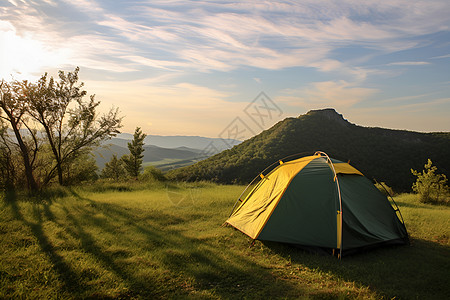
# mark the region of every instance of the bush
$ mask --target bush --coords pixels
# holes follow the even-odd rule
[[[112,179],[101,179],[93,183],[82,186],[82,189],[90,192],[94,192],[99,193],[115,191],[120,192],[127,192],[131,191],[136,188],[135,187],[135,182],[117,181],[116,181]]]
[[[447,202],[448,192],[447,179],[444,174],[436,174],[437,168],[438,167],[432,166],[432,162],[429,158],[427,164],[425,164],[424,169],[421,174],[415,170],[411,169],[412,174],[417,177],[416,181],[412,186],[413,191],[419,194],[421,203],[432,203]]]
[[[380,191],[387,196],[391,196],[391,197],[395,195],[395,194],[392,188],[388,186],[385,182],[376,182],[375,185],[378,189]]]
[[[140,175],[140,179],[143,181],[158,181],[160,182],[167,181],[167,179],[163,172],[159,169],[153,166],[147,166],[144,170],[143,174]]]

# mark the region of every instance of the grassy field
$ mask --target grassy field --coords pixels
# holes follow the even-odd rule
[[[40,199],[27,200],[13,194],[5,195],[0,203],[0,298],[151,298],[240,299],[244,298],[369,299],[447,299],[450,294],[450,207],[420,204],[414,195],[401,195],[397,199],[411,237],[412,245],[378,249],[352,256],[345,257],[340,261],[333,257],[310,254],[294,248],[274,243],[257,243],[249,248],[251,242],[246,236],[229,227],[221,227],[243,187],[200,183],[196,184],[157,185],[151,189],[130,190],[125,187],[73,189],[51,194]]]

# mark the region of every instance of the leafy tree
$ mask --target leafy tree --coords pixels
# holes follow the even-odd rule
[[[114,154],[109,162],[105,164],[105,166],[102,171],[101,177],[115,179],[113,180],[117,181],[126,177],[126,171],[124,167],[124,163],[122,159],[118,159],[116,154]]]
[[[3,148],[8,148],[7,151],[11,151],[11,147],[7,144],[16,145],[19,150],[23,161],[23,165],[27,182],[28,190],[33,192],[38,190],[38,184],[33,173],[34,164],[36,160],[40,145],[37,136],[37,131],[31,127],[27,122],[27,105],[25,96],[22,92],[23,88],[30,85],[27,81],[20,82],[16,81],[10,84],[2,80],[0,83],[0,119],[2,119],[2,128],[6,122],[13,131],[15,138],[15,142],[9,140],[3,139]]]
[[[118,109],[110,109],[108,113],[98,117],[96,110],[100,103],[94,99],[93,95],[86,101],[82,99],[88,94],[83,89],[84,83],[78,83],[78,78],[79,67],[73,71],[66,74],[62,71],[59,72],[59,81],[55,82],[53,77],[48,78],[45,73],[36,84],[24,85],[23,92],[26,96],[26,102],[29,115],[42,126],[45,133],[46,139],[50,146],[54,157],[55,163],[46,181],[48,182],[56,173],[60,184],[64,184],[63,171],[81,154],[89,151],[101,141],[108,139],[118,133],[121,126],[121,119],[118,115]]]
[[[78,83],[78,77],[79,67],[73,72],[59,72],[59,80],[57,81],[45,74],[35,83],[25,81],[0,82],[0,116],[2,128],[7,128],[1,140],[1,166],[8,164],[9,159],[20,153],[23,162],[21,167],[24,173],[29,191],[36,191],[40,184],[47,184],[57,176],[59,184],[73,182],[73,171],[79,167],[81,157],[87,158],[86,154],[102,141],[116,135],[121,125],[121,119],[118,115],[118,109],[110,109],[106,114],[100,115],[96,111],[100,103],[91,95],[87,101],[83,99],[88,93],[82,89],[84,83]],[[7,130],[11,130],[15,138],[9,138]],[[6,172],[7,168],[2,167],[2,174],[9,176]],[[19,174],[18,168],[15,173]]]
[[[421,173],[415,170],[411,169],[412,174],[417,177],[416,181],[412,186],[413,191],[414,191],[420,195],[420,201],[424,203],[433,202],[439,202],[441,196],[445,195],[448,189],[446,176],[443,174],[436,174],[437,167],[432,165],[432,162],[429,158],[427,164],[425,164],[424,169]]]
[[[137,179],[140,173],[142,167],[143,157],[144,148],[143,147],[146,134],[143,134],[140,128],[141,127],[137,127],[134,134],[133,139],[130,144],[128,142],[128,148],[131,154],[127,155],[124,155],[122,158],[124,162],[126,170],[131,177]]]

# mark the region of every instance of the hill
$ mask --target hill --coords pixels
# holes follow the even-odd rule
[[[182,165],[191,164],[202,158],[201,150],[184,147],[173,148],[166,148],[150,145],[144,147],[144,156],[143,160],[144,164],[153,164],[158,165],[160,164],[166,166],[161,169],[169,169],[177,165]],[[111,157],[115,154],[119,157],[130,153],[127,147],[128,140],[120,139],[113,139],[112,142],[99,148],[94,151],[95,160],[100,170],[104,167],[106,163],[110,161]]]
[[[169,136],[149,135],[145,137],[144,156],[143,160],[144,166],[153,165],[165,171],[171,169],[194,164],[200,160],[230,148],[230,145],[238,145],[241,141],[230,139],[212,138],[196,136]],[[106,141],[93,152],[97,166],[101,170],[110,159],[114,153],[119,157],[130,153],[126,145],[133,139],[133,135],[128,133],[121,133],[118,136]]]
[[[174,179],[190,181],[207,180],[223,183],[248,183],[266,167],[277,160],[293,154],[305,152],[311,154],[318,150],[325,152],[334,158],[344,161],[349,161],[369,178],[375,178],[379,181],[383,181],[398,191],[410,190],[414,178],[410,172],[411,168],[422,170],[429,157],[438,168],[438,172],[446,174],[448,178],[450,174],[450,133],[422,133],[403,130],[397,130],[359,126],[351,123],[333,109],[313,110],[296,118],[287,118],[256,136],[230,149],[190,166],[171,171],[168,175]]]

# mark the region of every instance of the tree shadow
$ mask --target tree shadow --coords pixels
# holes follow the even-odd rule
[[[11,209],[14,219],[15,219],[21,222],[29,229],[36,239],[42,253],[44,253],[50,262],[53,269],[61,280],[63,290],[67,292],[72,293],[82,288],[79,282],[79,277],[61,255],[58,254],[47,236],[43,227],[43,222],[45,221],[42,217],[37,204],[33,204],[33,215],[37,222],[33,222],[26,220],[17,204],[19,200],[17,198],[15,192],[9,192],[6,196],[5,200]],[[47,202],[44,206],[44,210],[46,213],[46,218],[51,219],[55,219],[48,207],[51,203]]]
[[[164,298],[178,296],[193,296],[206,297],[210,295],[227,298],[232,294],[239,298],[253,298],[276,297],[286,293],[300,297],[304,292],[297,286],[281,281],[268,270],[249,259],[242,256],[236,256],[229,252],[220,253],[214,240],[205,240],[191,237],[186,230],[172,229],[173,225],[182,225],[190,220],[177,215],[161,211],[148,211],[142,216],[131,209],[114,204],[97,202],[73,191],[72,194],[79,202],[76,213],[72,213],[68,207],[62,207],[66,217],[64,222],[52,219],[75,239],[79,240],[81,249],[93,257],[106,269],[114,274],[128,286],[128,291],[115,297]],[[110,251],[93,232],[101,234],[114,235],[118,237],[108,245],[117,251]],[[141,274],[139,268],[158,270]],[[104,295],[93,294],[98,298]],[[162,275],[167,280],[160,280]]]
[[[340,260],[334,257],[309,253],[291,246],[274,243],[264,243],[267,247],[284,257],[291,259],[292,263],[302,265],[325,272],[329,272],[348,281],[355,282],[359,285],[370,287],[370,289],[387,298],[413,299],[443,299],[450,295],[450,280],[448,274],[450,267],[450,247],[421,239],[412,239],[410,246],[389,246],[377,248],[344,257]]]
[[[435,207],[448,207],[450,206],[450,202],[446,203],[445,202],[439,203],[412,203],[407,201],[397,200],[396,199],[396,204],[400,207],[416,208],[433,210],[437,208]]]
[[[49,200],[32,206],[31,215],[24,215],[13,195],[6,201],[11,208],[14,218],[26,225],[37,239],[40,249],[45,253],[62,282],[62,291],[76,298],[166,298],[189,297],[208,298],[213,297],[232,298],[298,298],[311,294],[311,288],[282,278],[264,264],[242,255],[242,249],[229,249],[228,241],[213,237],[198,238],[189,228],[193,213],[185,217],[182,213],[163,210],[141,210],[124,205],[98,202],[73,190],[69,193],[76,199],[71,201]],[[450,295],[448,277],[450,248],[424,240],[412,240],[412,246],[405,246],[381,248],[364,253],[345,257],[340,261],[333,257],[315,255],[279,243],[263,243],[267,248],[295,264],[333,274],[337,278],[356,283],[386,297],[437,299]],[[112,295],[107,295],[95,276],[101,276],[95,272],[88,277],[61,253],[44,227],[44,222],[52,222],[73,239],[77,241],[76,251],[93,259],[102,273],[107,272],[128,288],[123,291],[117,291]],[[339,291],[315,289],[312,297],[329,298],[342,296]],[[54,213],[53,203],[58,205],[59,213]]]

